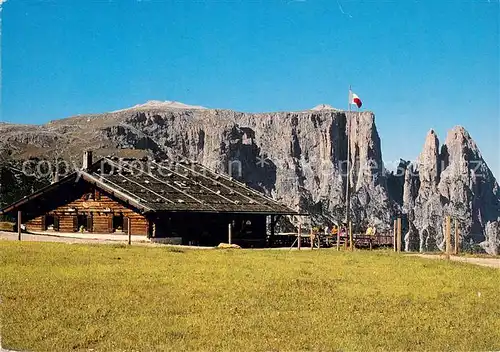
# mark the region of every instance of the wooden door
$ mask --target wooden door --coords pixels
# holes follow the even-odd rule
[[[45,231],[47,230],[46,225],[46,215],[43,215],[41,218],[41,228],[44,232]]]
[[[108,222],[107,231],[108,233],[112,233],[114,232],[113,229],[113,213],[109,213],[108,216],[108,220],[107,218]]]
[[[90,212],[87,216],[87,231],[89,232],[93,232],[93,214],[91,213]]]
[[[128,230],[128,226],[129,218],[127,217],[123,217],[123,232],[126,234],[128,234],[129,228]]]
[[[78,232],[78,217],[77,215],[73,215],[72,217],[73,223],[73,232]]]
[[[54,223],[53,227],[54,231],[59,231],[59,217],[58,215],[54,215]]]

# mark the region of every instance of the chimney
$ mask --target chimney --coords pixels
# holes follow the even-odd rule
[[[53,175],[53,178],[51,183],[54,184],[52,183],[57,183],[59,180],[59,176],[57,168]]]
[[[92,165],[92,151],[88,150],[86,151],[85,151],[83,155],[83,159],[82,170],[84,171],[88,171]]]

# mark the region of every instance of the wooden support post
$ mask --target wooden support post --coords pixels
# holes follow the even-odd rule
[[[454,254],[457,255],[459,254],[459,244],[460,240],[459,239],[459,235],[458,220],[456,219],[454,219]]]
[[[337,251],[341,250],[340,249],[340,229],[341,228],[337,227],[337,237],[336,241],[337,241],[336,243]]]
[[[396,242],[397,236],[397,221],[395,218],[394,222],[393,237],[393,247],[395,253],[397,250],[397,246]]]
[[[310,234],[310,242],[311,250],[313,249],[314,245],[314,233],[312,228],[311,227]]]
[[[301,234],[302,230],[300,222],[298,226],[297,242],[298,250],[302,249],[301,248]]]
[[[269,244],[271,247],[274,242],[275,236],[275,226],[274,215],[270,215],[270,242]]]
[[[231,244],[232,244],[232,225],[230,222],[228,225],[228,243]]]
[[[128,244],[131,245],[131,232],[132,234],[131,227],[131,221],[129,217],[127,217],[126,222],[127,220],[128,240]]]
[[[354,248],[353,243],[352,225],[352,221],[349,221],[349,241],[350,249],[352,252]]]
[[[348,238],[349,238],[348,235],[348,228],[346,223],[346,227],[344,233],[344,250],[347,250],[348,246],[347,248]]]
[[[21,230],[22,219],[22,215],[21,211],[18,211],[17,222],[18,239],[20,242],[21,240],[21,236],[22,228]]]
[[[449,259],[450,259],[451,249],[451,220],[450,216],[446,216],[445,232],[446,250],[446,258]]]
[[[401,252],[402,240],[402,225],[400,216],[397,220],[397,251],[398,253]]]

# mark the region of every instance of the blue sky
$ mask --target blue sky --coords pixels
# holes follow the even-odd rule
[[[449,129],[458,124],[463,125],[476,141],[496,176],[500,176],[499,45],[499,0],[456,1],[446,0],[422,1],[350,1],[346,0],[264,1],[225,1],[43,0],[9,0],[3,4],[1,41],[2,71],[1,120],[19,123],[40,123],[77,114],[115,110],[152,100],[175,100],[190,104],[252,112],[308,109],[322,102],[346,109],[348,85],[365,101],[363,108],[375,112],[385,161],[390,164],[402,158],[413,159],[421,152],[427,130],[434,128],[443,142]]]

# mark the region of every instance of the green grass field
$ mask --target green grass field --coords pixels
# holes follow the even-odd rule
[[[331,250],[292,252],[288,251],[194,250],[136,246],[86,245],[0,241],[2,343],[4,348],[32,351],[101,351],[198,350],[209,351],[386,350],[500,350],[500,270],[459,263],[407,257],[384,251],[344,253]]]

